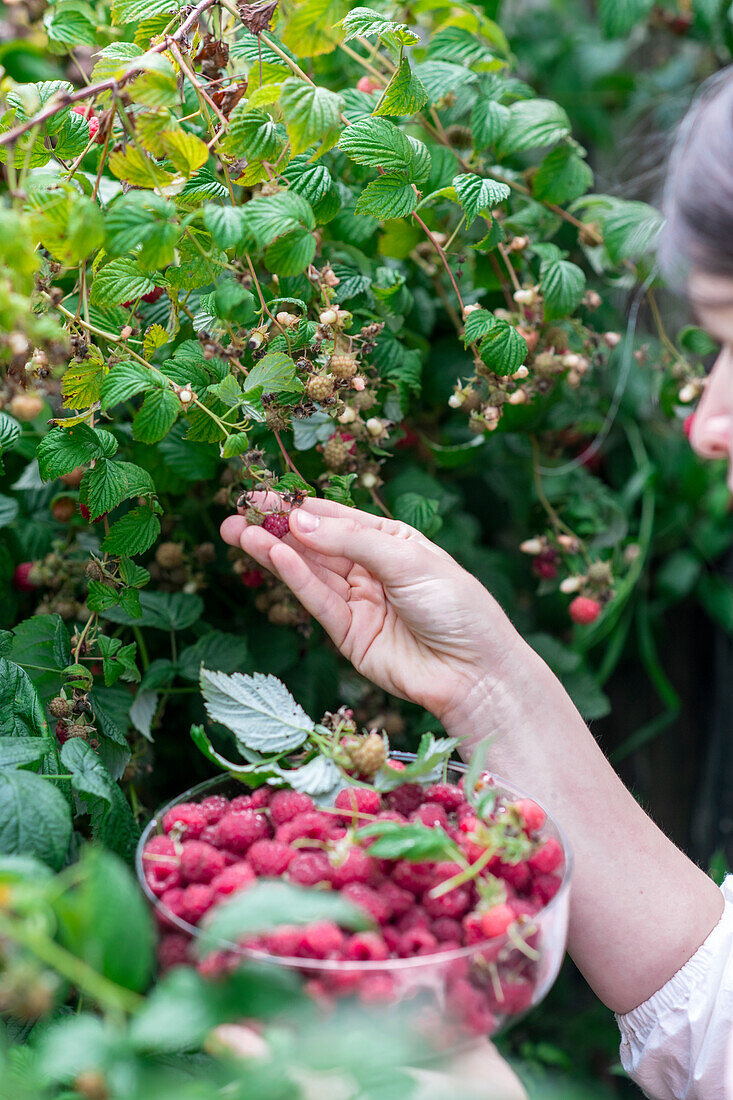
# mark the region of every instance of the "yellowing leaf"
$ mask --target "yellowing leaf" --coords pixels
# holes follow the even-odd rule
[[[153,355],[155,351],[164,346],[169,341],[170,337],[166,330],[159,324],[154,324],[145,333],[143,344],[143,351],[144,355],[148,360]]]
[[[63,407],[77,409],[84,409],[100,400],[102,382],[109,369],[105,364],[99,351],[94,347],[90,347],[86,358],[80,362],[72,361],[65,373],[62,380]]]
[[[298,57],[310,57],[331,52],[337,44],[344,40],[345,32],[340,23],[350,8],[344,0],[306,0],[292,6],[282,37],[283,43],[296,53]]]
[[[147,188],[160,188],[172,182],[173,176],[151,160],[140,150],[133,146],[128,146],[126,150],[112,153],[109,158],[109,167],[113,174],[135,186]]]
[[[199,137],[182,130],[169,130],[161,135],[161,140],[167,156],[176,169],[188,178],[205,163],[209,155],[208,147]]]
[[[264,84],[253,92],[247,99],[248,108],[252,108],[271,105],[279,100],[282,85],[279,83],[273,83],[269,84]]]

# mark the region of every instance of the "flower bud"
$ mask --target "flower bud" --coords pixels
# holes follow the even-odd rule
[[[529,373],[527,366],[523,364],[519,366],[515,372],[512,375],[513,378],[523,379],[528,377]]]
[[[338,320],[338,314],[336,310],[331,308],[322,310],[319,316],[320,325],[329,326],[336,324]]]
[[[340,423],[345,425],[354,422],[357,417],[356,411],[350,407],[346,407],[342,413],[337,418]]]
[[[563,355],[561,361],[563,366],[572,370],[577,368],[581,361],[581,358],[577,353],[570,352]]]
[[[509,396],[508,400],[510,405],[518,405],[527,403],[528,399],[527,393],[524,389],[520,388]]]
[[[622,338],[620,333],[611,331],[604,333],[602,338],[604,343],[610,348],[615,348],[620,343]]]
[[[370,471],[366,471],[362,476],[360,480],[363,487],[367,489],[372,489],[376,487],[378,482],[377,475]]]
[[[537,302],[538,296],[536,288],[522,288],[515,291],[513,295],[513,299],[519,306],[531,306]]]
[[[585,582],[585,577],[581,576],[570,576],[563,579],[560,584],[560,591],[566,595],[578,592],[583,586]]]
[[[354,390],[359,391],[364,391],[366,387],[366,382],[364,378],[360,376],[357,376],[352,379],[351,385]]]
[[[379,418],[371,417],[366,422],[365,427],[370,435],[376,438],[382,435],[384,430],[383,422]]]
[[[692,381],[683,386],[680,390],[678,396],[679,401],[686,404],[696,400],[700,393],[701,388],[697,381]]]
[[[448,404],[450,408],[456,409],[461,407],[465,400],[464,395],[460,392],[456,392],[451,395],[448,400]]]
[[[545,544],[543,539],[536,537],[525,540],[521,543],[519,548],[521,552],[530,555],[537,555],[543,551]]]
[[[465,305],[463,309],[463,315],[464,319],[471,313],[481,308],[480,303],[471,303]]]

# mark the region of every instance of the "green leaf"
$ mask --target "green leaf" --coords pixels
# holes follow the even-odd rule
[[[96,57],[98,58],[92,72],[92,77],[95,82],[102,81],[112,78],[119,79],[127,70],[130,63],[143,55],[144,51],[137,45],[131,42],[114,42],[97,52]]]
[[[366,118],[355,123],[346,129],[339,140],[339,148],[355,163],[373,167],[380,167],[386,172],[407,172],[412,164],[413,151],[406,135],[393,123],[383,118]]]
[[[74,790],[86,803],[91,814],[93,838],[128,861],[133,857],[139,833],[132,811],[119,786],[112,779],[100,758],[88,743],[78,737],[66,741],[61,750],[61,762],[71,774],[71,783]]]
[[[118,445],[110,433],[93,429],[83,422],[69,428],[59,427],[54,428],[40,441],[36,453],[41,477],[45,480],[58,477],[70,472],[78,466],[88,464],[93,459],[114,453]]]
[[[70,644],[69,631],[60,616],[56,615],[36,615],[14,626],[12,644],[7,654],[10,660],[27,668],[28,673],[43,702],[50,700],[58,691],[62,684],[61,671],[70,663]]]
[[[112,11],[112,20],[114,24],[121,25],[138,22],[156,15],[173,13],[181,9],[182,0],[113,0]]]
[[[104,617],[111,621],[123,624],[129,624],[133,622],[137,625],[166,631],[187,629],[201,619],[205,607],[200,596],[188,593],[140,592],[140,604],[143,612],[136,620],[120,608],[114,608],[104,613]]]
[[[32,211],[31,220],[41,242],[54,258],[68,265],[74,265],[85,259],[103,243],[105,234],[104,221],[97,203],[72,189],[61,188],[51,191],[34,191],[29,198],[28,204]]]
[[[173,260],[173,250],[171,242],[177,238],[178,228],[174,223],[176,212],[175,205],[162,197],[142,191],[133,191],[118,197],[109,209],[105,217],[106,231],[106,250],[111,255],[121,256],[144,244],[148,245],[157,237],[167,234],[167,244],[165,249],[156,249],[155,254],[161,262],[145,265],[149,267],[165,266]]]
[[[532,179],[533,194],[538,201],[554,204],[562,204],[573,200],[585,194],[593,185],[593,172],[585,160],[569,145],[560,145],[545,157]]]
[[[276,239],[267,249],[264,256],[264,261],[267,268],[281,277],[294,276],[303,273],[313,261],[316,251],[316,240],[313,234],[305,228],[299,227]]]
[[[120,179],[135,187],[154,189],[166,187],[173,182],[174,176],[149,157],[140,147],[130,144],[123,151],[119,150],[111,153],[108,159],[108,165],[111,172]]]
[[[651,251],[655,245],[663,224],[663,217],[658,211],[644,202],[615,199],[608,200],[608,209],[598,211],[605,246],[613,263],[618,263],[625,259],[632,259]]]
[[[497,145],[497,152],[504,156],[526,149],[554,144],[570,135],[570,122],[564,109],[554,101],[540,98],[516,101],[509,109],[509,122]]]
[[[416,113],[424,106],[428,99],[428,93],[419,78],[412,70],[408,58],[404,56],[398,68],[393,75],[373,111],[373,115],[411,116]]]
[[[90,611],[97,612],[102,611],[111,606],[117,605],[119,601],[119,595],[116,589],[109,585],[91,579],[88,583],[88,591],[86,603]]]
[[[229,675],[201,668],[200,682],[207,712],[212,720],[222,723],[233,732],[238,741],[247,748],[258,751],[277,752],[291,751],[303,744],[314,728],[314,723],[296,702],[282,683],[274,677],[256,673],[250,676],[238,674]]]
[[[58,45],[77,47],[81,45],[91,47],[97,45],[95,25],[79,10],[59,8],[49,9],[44,15],[43,24],[50,41]]]
[[[218,247],[225,250],[236,247],[241,241],[245,228],[244,214],[241,208],[228,205],[222,206],[208,202],[203,209],[203,215],[204,223]]]
[[[169,389],[155,389],[147,394],[140,409],[133,418],[132,433],[134,439],[143,443],[152,444],[163,438],[174,424],[181,410],[181,404],[177,395]]]
[[[183,678],[198,682],[202,664],[208,668],[227,673],[242,672],[253,666],[247,640],[240,635],[217,630],[213,630],[197,640],[195,644],[186,648],[181,652],[178,664],[178,671]]]
[[[35,857],[57,870],[62,866],[71,839],[72,825],[69,806],[61,793],[55,788],[53,780],[28,771],[8,770],[0,773],[0,855],[25,855]]]
[[[463,341],[465,346],[480,339],[488,333],[496,324],[496,320],[492,313],[484,309],[477,309],[471,311],[465,319]]]
[[[349,13],[343,20],[343,25],[345,32],[345,42],[357,37],[380,37],[393,48],[413,44],[419,40],[419,35],[410,29],[406,24],[393,22],[384,18],[378,11],[365,7],[357,7],[351,9]]]
[[[491,99],[479,97],[472,108],[470,123],[474,148],[479,152],[483,151],[486,147],[495,145],[503,135],[509,124],[510,118],[509,108]]]
[[[240,103],[232,113],[225,143],[225,152],[234,157],[246,157],[251,161],[262,161],[275,162],[285,144],[277,125],[265,111],[251,108],[245,103]]]
[[[60,1018],[49,1020],[39,1038],[37,1049],[37,1069],[46,1080],[61,1084],[63,1091],[56,1093],[67,1100],[72,1096],[65,1086],[86,1071],[97,1070],[103,1073],[108,1066],[118,1064],[126,1055],[127,1039],[122,1029],[113,1027],[104,1019],[88,1012],[77,1014],[65,1015]],[[31,1100],[31,1092],[15,1095],[12,1100]],[[33,1089],[33,1100],[39,1096],[39,1091]],[[28,1064],[24,1068],[27,1075]]]
[[[103,549],[108,553],[114,555],[134,556],[145,551],[156,541],[160,533],[160,521],[151,507],[140,506],[124,515],[113,524],[103,542]]]
[[[266,394],[280,392],[289,388],[295,379],[295,364],[290,357],[281,352],[273,352],[266,355],[254,365],[247,376],[243,387],[245,394],[258,387],[262,387],[261,392]]]
[[[128,989],[139,991],[145,989],[152,973],[154,933],[152,916],[132,873],[118,857],[98,847],[86,847],[77,868],[77,882],[56,898],[55,909],[59,923],[59,937],[63,945],[109,980]]]
[[[349,8],[345,0],[305,0],[290,11],[282,36],[283,43],[292,50],[297,51],[298,57],[311,57],[332,52],[336,44],[343,39],[343,32],[340,23]]]
[[[130,301],[134,301],[156,289],[159,277],[149,274],[142,269],[139,259],[129,256],[125,256],[109,261],[97,271],[93,281],[90,299],[92,305],[108,308]],[[159,285],[164,285],[161,279]]]
[[[12,450],[20,437],[21,433],[21,427],[18,421],[5,412],[0,411],[0,455],[4,452]]]
[[[598,15],[602,31],[607,38],[624,37],[628,35],[636,25],[648,16],[654,4],[654,0],[599,0]]]
[[[243,453],[249,449],[250,444],[248,436],[242,432],[230,434],[223,443],[221,450],[222,458],[227,459],[235,457]]]
[[[552,320],[571,314],[581,302],[585,292],[586,284],[585,273],[576,265],[566,260],[557,260],[542,263],[540,267],[540,283],[544,300],[544,320]]]
[[[442,525],[442,518],[438,515],[439,507],[439,500],[429,499],[417,493],[409,492],[400,495],[395,501],[394,510],[395,518],[410,525],[430,537],[435,535]]]
[[[222,946],[235,944],[244,936],[273,928],[283,924],[303,925],[322,920],[332,921],[346,928],[359,929],[369,928],[371,923],[362,911],[335,892],[306,889],[283,881],[260,882],[220,904],[205,917],[201,927],[202,933],[198,945],[198,952],[201,957]]]
[[[480,352],[483,362],[495,373],[499,375],[506,375],[514,373],[519,366],[523,364],[528,353],[527,343],[517,330],[505,320],[496,320],[494,325],[490,331],[483,339],[480,346]]]
[[[324,494],[325,498],[350,507],[354,507],[354,503],[351,493],[352,486],[357,477],[354,473],[341,475],[337,474],[331,474],[324,490]]]
[[[719,343],[712,338],[706,331],[694,325],[686,325],[678,332],[677,339],[680,347],[694,355],[706,357],[719,351]],[[0,423],[0,434],[3,428]]]
[[[140,364],[130,361],[122,361],[113,365],[101,383],[101,407],[106,410],[142,392],[146,392],[155,386],[155,377],[152,372]]]
[[[343,97],[325,88],[309,84],[296,77],[291,77],[282,84],[279,101],[294,156],[304,152],[313,144],[331,133],[335,135],[340,126],[340,115],[344,105]]]
[[[418,199],[414,187],[405,181],[404,175],[386,173],[368,184],[359,197],[355,210],[356,214],[373,216],[381,220],[406,217],[416,208]]]
[[[314,797],[320,797],[328,794],[334,797],[338,790],[345,786],[342,773],[338,766],[330,758],[318,755],[306,764],[292,769],[281,769],[275,764],[273,768],[275,774],[280,775],[292,789]]]
[[[511,192],[509,186],[489,178],[484,178],[469,173],[455,176],[452,183],[466,215],[467,225],[471,224],[478,215],[490,216],[493,208],[507,199]]]
[[[190,132],[181,129],[165,131],[160,137],[160,141],[169,161],[178,172],[187,179],[205,164],[209,156],[209,151],[205,142],[201,138]],[[174,90],[177,97],[177,91],[174,84]]]
[[[379,859],[419,861],[428,860],[451,860],[455,856],[457,849],[455,841],[440,827],[431,827],[418,823],[403,823],[388,821],[377,821],[357,830],[355,840],[360,841],[377,837],[368,847],[369,855]]]
[[[22,736],[18,737],[0,737],[0,768],[14,768],[37,763],[43,760],[45,756],[55,751],[55,744],[50,738]]]
[[[155,487],[149,473],[133,463],[119,462],[101,458],[85,474],[80,487],[80,500],[89,508],[92,520],[116,507],[124,500],[139,496],[151,496],[155,494]]]
[[[14,498],[0,494],[0,528],[6,527],[12,524],[17,517],[19,509],[18,501]]]
[[[468,84],[477,81],[477,74],[467,67],[440,60],[431,59],[419,63],[414,67],[416,72],[428,93],[430,105],[441,105],[441,101],[447,97],[456,95]]]

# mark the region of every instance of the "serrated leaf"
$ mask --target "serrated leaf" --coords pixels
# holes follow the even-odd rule
[[[209,150],[206,144],[197,136],[184,130],[172,130],[164,132],[161,136],[161,142],[168,159],[178,172],[188,178],[207,162],[209,155]]]
[[[374,115],[410,116],[418,112],[428,101],[428,93],[418,76],[413,72],[408,58],[404,56],[399,66],[389,81],[372,113]]]
[[[110,208],[106,216],[106,248],[110,255],[123,255],[143,244],[149,249],[154,245],[156,254],[162,262],[150,266],[166,266],[172,259],[172,245],[178,234],[178,227],[174,223],[176,211],[174,204],[154,194],[143,191],[133,191],[119,197]],[[165,247],[161,249],[161,236],[166,238]]]
[[[131,361],[124,361],[113,365],[109,373],[103,380],[101,387],[100,399],[102,408],[106,410],[140,393],[145,392],[153,388],[154,384],[152,372],[141,365]]]
[[[109,433],[93,429],[86,424],[81,423],[69,428],[57,427],[52,429],[39,443],[36,453],[41,476],[46,480],[69,473],[78,466],[88,464],[94,458],[108,456],[116,451],[117,443]],[[111,445],[104,437],[109,437],[112,441]]]
[[[576,265],[566,260],[556,260],[542,263],[540,267],[540,284],[544,301],[544,320],[551,320],[571,314],[581,302],[585,293],[586,283],[585,273]]]
[[[496,320],[492,313],[484,309],[471,310],[465,320],[463,340],[465,346],[480,339],[488,333],[496,324]]]
[[[617,263],[625,259],[635,258],[652,250],[655,245],[663,224],[663,217],[657,210],[644,202],[615,199],[608,199],[609,209],[598,211],[605,246],[612,261]]]
[[[346,0],[305,0],[290,10],[282,35],[282,42],[291,49],[297,52],[298,57],[311,57],[331,52],[339,41],[343,40],[344,32],[340,24],[348,8]]]
[[[405,217],[412,213],[417,206],[418,198],[414,187],[405,181],[404,175],[385,173],[367,185],[357,201],[355,213],[359,215],[369,215],[382,220]]]
[[[120,600],[117,591],[111,586],[95,580],[89,580],[88,585],[88,590],[86,602],[90,611],[99,612],[117,604]]]
[[[136,588],[140,588],[145,586],[150,580],[150,575],[147,570],[133,562],[128,558],[121,558],[119,564],[119,575],[124,584]]]
[[[282,277],[295,276],[300,274],[306,270],[314,260],[316,252],[316,239],[310,231],[302,227],[298,227],[278,238],[269,245],[264,255],[264,262],[268,270]]]
[[[96,348],[90,348],[89,352],[81,362],[72,361],[63,376],[62,383],[63,404],[65,408],[81,409],[87,408],[100,400],[103,381],[108,372],[108,368],[103,361],[101,355]]]
[[[27,672],[17,664],[3,657],[0,661],[0,738],[11,738],[33,736],[39,738],[48,738],[48,730],[43,710],[32,682]]]
[[[343,25],[345,32],[345,42],[357,37],[380,37],[391,45],[411,45],[419,40],[419,36],[404,23],[398,23],[385,19],[383,15],[372,9],[365,7],[357,7],[352,9],[343,20]]]
[[[156,442],[163,438],[174,424],[181,410],[181,404],[175,393],[168,389],[155,389],[147,393],[142,405],[134,417],[132,427],[133,438],[140,442],[151,444]]]
[[[232,731],[239,742],[249,749],[272,752],[292,751],[306,741],[315,724],[295,701],[283,684],[273,676],[256,673],[251,676],[236,674],[230,675],[201,668],[200,682],[207,712],[212,720],[220,722]]]
[[[124,515],[113,524],[103,542],[103,549],[108,553],[115,555],[134,556],[147,550],[157,539],[160,533],[160,521],[152,509],[146,506],[139,506]]]
[[[483,339],[480,346],[480,352],[483,362],[495,373],[499,375],[506,375],[514,373],[518,367],[524,363],[528,350],[526,341],[514,327],[504,320],[495,320],[495,324],[489,332]]]
[[[554,101],[540,98],[516,101],[509,109],[509,122],[497,144],[497,151],[504,156],[526,149],[554,144],[570,135],[570,124],[566,111]]]
[[[115,42],[105,47],[96,54],[97,59],[92,72],[92,78],[94,82],[100,82],[111,78],[118,79],[126,72],[131,62],[142,56],[144,52],[142,48],[131,42]]]
[[[33,856],[57,870],[62,866],[71,838],[72,824],[69,806],[65,798],[55,787],[53,781],[28,771],[8,769],[0,773],[0,854]]]
[[[113,0],[112,11],[112,22],[118,25],[122,25],[141,21],[156,15],[173,13],[181,9],[182,0]]]
[[[140,149],[136,146],[128,145],[124,151],[113,152],[109,157],[108,162],[109,169],[116,177],[129,183],[133,186],[152,189],[164,187],[170,184],[174,179],[173,175],[155,163]]]
[[[355,163],[373,167],[381,167],[387,172],[406,172],[410,167],[413,157],[413,150],[407,137],[395,124],[383,118],[367,118],[355,123],[344,131],[338,143],[340,149]]]
[[[477,74],[467,67],[440,60],[431,59],[415,64],[415,71],[428,93],[430,105],[440,104],[444,97],[457,94],[464,86],[477,80]]]
[[[342,475],[336,474],[331,474],[324,490],[324,494],[325,498],[347,506],[353,507],[354,503],[351,493],[352,486],[357,477],[354,473]]]
[[[281,85],[280,105],[294,156],[303,152],[330,132],[339,129],[341,111],[344,104],[341,96],[325,88],[309,84],[296,77],[291,77]]]
[[[442,525],[442,520],[439,514],[439,500],[427,498],[418,493],[408,492],[400,495],[396,500],[394,506],[394,514],[395,518],[410,525],[430,537],[436,534]]]
[[[132,463],[100,459],[84,475],[80,488],[80,500],[89,508],[92,521],[103,514],[111,511],[123,501],[133,497],[154,495],[155,489],[151,476],[147,471]]]
[[[162,285],[163,280],[144,271],[136,257],[124,256],[110,261],[97,270],[92,285],[90,300],[92,305],[108,308],[130,301],[134,301],[155,289],[159,280]]]
[[[533,176],[532,183],[534,197],[539,201],[554,204],[560,204],[572,201],[587,192],[593,186],[593,173],[590,167],[570,145],[560,145],[546,156]]]
[[[293,769],[281,769],[275,765],[274,771],[281,776],[292,789],[313,797],[317,797],[336,792],[343,784],[343,778],[342,773],[334,761],[320,754],[305,764]]]
[[[356,842],[369,839],[373,841],[368,848],[370,855],[378,859],[400,860],[404,859],[415,862],[426,861],[452,860],[458,851],[455,841],[439,826],[432,827],[417,823],[402,824],[398,822],[386,821],[377,821],[357,830],[355,837]]]
[[[47,754],[55,751],[55,742],[49,738],[33,737],[2,737],[0,741],[0,769],[23,767],[29,764],[36,764],[42,761]]]
[[[10,525],[16,520],[19,509],[18,501],[14,498],[0,494],[0,529]]]
[[[231,458],[243,453],[248,450],[250,445],[248,436],[242,432],[237,432],[228,436],[221,446],[221,452],[222,458],[226,459]]]
[[[253,366],[244,382],[243,389],[245,394],[258,387],[262,387],[261,393],[276,393],[287,389],[293,382],[295,378],[295,364],[290,357],[280,352],[271,352],[266,355]]]
[[[483,178],[474,174],[468,173],[453,177],[452,184],[466,215],[467,222],[469,226],[478,215],[490,215],[492,209],[507,199],[511,192],[509,186],[489,178]]]
[[[495,145],[503,135],[510,121],[510,112],[508,107],[488,98],[479,97],[472,108],[470,122],[474,148],[481,153],[487,146]]]
[[[21,436],[21,428],[20,423],[7,413],[0,410],[0,455],[4,452],[10,451]]]
[[[654,4],[654,0],[599,0],[598,15],[603,34],[608,38],[621,37],[627,36],[637,24],[647,17]]]
[[[92,254],[104,241],[104,219],[97,203],[68,186],[48,191],[35,191],[29,196],[28,205],[32,212],[31,220],[40,241],[56,259],[68,265],[77,264]]]
[[[208,202],[204,207],[203,212],[204,223],[218,246],[225,250],[238,246],[245,230],[245,216],[241,208],[228,205],[221,206]]]

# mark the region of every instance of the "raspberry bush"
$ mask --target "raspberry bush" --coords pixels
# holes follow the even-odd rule
[[[710,566],[732,543],[724,479],[692,457],[684,435],[713,345],[696,327],[669,327],[652,253],[661,218],[651,205],[597,190],[590,161],[608,181],[624,132],[645,134],[645,106],[684,45],[688,75],[712,69],[731,47],[729,24],[712,4],[532,5],[441,3],[374,9],[314,0],[254,4],[174,0],[34,0],[3,6],[0,234],[0,761],[0,953],[0,1003],[14,1021],[40,1018],[79,995],[129,1023],[143,1081],[158,1080],[173,1041],[163,1025],[176,985],[148,1010],[138,998],[151,979],[150,950],[118,959],[114,946],[128,925],[145,944],[151,932],[119,860],[130,860],[141,826],[153,808],[211,771],[186,732],[211,761],[231,760],[235,740],[206,725],[198,673],[275,673],[310,714],[333,710],[326,727],[345,735],[335,768],[356,767],[367,779],[384,767],[384,731],[402,748],[433,725],[429,717],[380,695],[349,673],[284,587],[217,539],[218,522],[240,502],[251,520],[284,534],[281,509],[258,510],[251,490],[269,488],[290,505],[313,493],[401,518],[434,538],[482,580],[560,676],[588,719],[608,712],[604,684],[626,652],[638,652],[670,718],[678,705],[654,641],[672,604],[691,595],[728,630],[733,626],[729,583]],[[118,1095],[102,1067],[132,1056],[125,1032],[115,1058],[65,1063],[50,1079],[82,1096]],[[193,903],[205,905],[217,808],[189,808]],[[457,810],[438,789],[420,818],[427,827]],[[263,836],[254,861],[266,868],[287,857]],[[106,899],[117,891],[121,925],[100,926]],[[39,1068],[63,1061],[51,1038],[37,1054]],[[139,1011],[150,1011],[158,1046],[140,1038]],[[246,873],[234,865],[220,871],[234,889]],[[413,814],[408,783],[393,812]],[[81,1014],[80,1049],[97,1023]],[[584,79],[598,108],[579,107]],[[193,1049],[212,1028],[183,1037]],[[169,962],[184,957],[171,933]],[[161,882],[172,871],[160,849]]]

